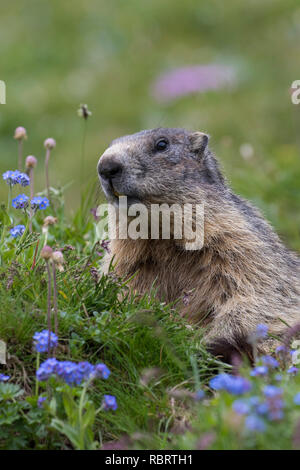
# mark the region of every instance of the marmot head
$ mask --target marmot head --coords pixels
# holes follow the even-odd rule
[[[98,172],[103,190],[109,202],[118,203],[118,196],[127,196],[128,204],[139,202],[147,203],[180,202],[194,201],[196,196],[203,198],[210,192],[224,189],[224,181],[215,158],[208,148],[208,135],[201,132],[189,132],[185,129],[163,128],[157,128],[122,137],[114,140],[100,158],[98,165]]]

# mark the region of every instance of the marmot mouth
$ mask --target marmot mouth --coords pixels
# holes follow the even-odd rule
[[[120,193],[114,189],[112,189],[113,194],[117,197],[119,198],[120,196],[124,196],[124,194]]]
[[[118,190],[114,188],[113,182],[110,180],[102,180],[102,178],[100,179],[102,187],[102,188],[108,200],[109,201],[115,205],[119,206],[119,198],[122,197],[127,197],[127,205],[129,206],[136,203],[141,203],[141,200],[136,196],[132,194],[128,195],[127,194],[123,192],[119,192]]]
[[[109,188],[111,193],[118,199],[122,196],[126,196],[126,194],[122,193],[121,193],[115,189],[113,185],[112,180],[109,180]]]

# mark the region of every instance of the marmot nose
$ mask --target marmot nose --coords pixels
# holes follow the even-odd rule
[[[116,176],[121,174],[123,169],[123,167],[121,163],[117,158],[113,157],[104,157],[100,159],[98,166],[98,170],[99,174],[102,178],[111,179]]]

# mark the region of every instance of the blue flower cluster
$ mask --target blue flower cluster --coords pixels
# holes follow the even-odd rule
[[[261,360],[265,366],[267,366],[273,369],[279,367],[279,363],[274,357],[267,355],[261,357]]]
[[[6,171],[3,175],[3,180],[5,181],[11,186],[18,184],[19,184],[24,187],[29,185],[30,184],[30,180],[27,174],[21,172],[17,170],[13,171],[9,170],[10,171]]]
[[[7,382],[10,378],[10,376],[0,373],[0,382]]]
[[[10,229],[10,233],[13,238],[16,238],[20,236],[24,233],[25,229],[25,226],[23,225],[16,225],[16,226]]]
[[[109,375],[110,375],[110,371],[105,364],[100,363],[93,367],[95,367],[95,371],[97,376],[104,379],[108,379]]]
[[[275,386],[271,385],[266,385],[263,390],[265,398],[266,396],[266,401],[265,405],[266,409],[266,417],[271,421],[277,421],[282,419],[284,415],[283,410],[285,404],[282,398],[283,390]]]
[[[252,369],[250,375],[255,377],[258,376],[263,376],[267,375],[269,370],[267,366],[261,365],[263,366],[258,366]]]
[[[254,414],[250,414],[252,415],[247,416],[245,422],[245,426],[249,431],[256,432],[264,432],[266,429],[266,425],[263,419],[258,416]]]
[[[56,373],[56,366],[58,362],[55,358],[50,358],[43,362],[39,368],[36,372],[36,376],[38,381],[45,381],[49,379],[50,377]]]
[[[265,376],[269,373],[269,369],[274,369],[279,367],[279,363],[274,357],[266,355],[267,356],[263,356],[259,359],[262,364],[260,364],[253,368],[250,374],[250,375],[254,377],[259,376]]]
[[[30,183],[30,179],[28,175],[24,173],[20,173],[19,178],[18,176],[18,181],[21,186],[25,187],[29,185]]]
[[[235,412],[245,416],[245,428],[252,432],[265,432],[268,422],[279,421],[283,419],[284,413],[285,403],[283,399],[283,390],[277,386],[269,384],[262,387],[262,396],[251,396],[247,398],[240,398],[234,401],[232,407]],[[242,395],[248,392],[251,388],[251,383],[245,378],[238,376],[233,376],[226,373],[222,373],[210,380],[210,387],[215,390],[223,390],[233,395]],[[280,355],[289,351],[284,347],[277,347],[278,360],[271,356],[267,355],[260,357],[257,363],[250,373],[251,377],[262,377],[267,376],[274,371],[272,377],[276,382],[280,382],[283,376],[275,371],[280,367]],[[259,325],[258,331],[256,331],[256,338],[267,334],[267,329],[262,327],[265,325]],[[293,366],[287,372],[290,374],[298,374],[298,368]],[[300,406],[300,392],[294,398],[294,403]]]
[[[101,364],[93,365],[87,362],[81,362],[77,364],[71,361],[59,361],[54,358],[51,358],[42,363],[36,373],[37,379],[40,381],[46,381],[53,375],[54,375],[63,380],[69,385],[79,385],[85,381],[92,378],[101,378],[106,379],[110,376],[110,371],[105,364]]]
[[[242,415],[246,415],[245,426],[247,430],[258,432],[264,432],[266,428],[266,420],[272,421],[281,420],[283,417],[283,409],[285,405],[282,399],[283,390],[272,385],[268,385],[263,388],[264,397],[263,401],[257,396],[250,397],[247,399],[239,399],[235,401],[232,406],[235,412]],[[300,395],[299,397],[299,404],[300,402]]]
[[[297,374],[299,370],[297,367],[294,366],[290,367],[287,371],[287,373],[294,375],[298,375]]]
[[[37,210],[37,209],[44,210],[48,207],[49,207],[49,201],[46,197],[42,197],[38,196],[39,197],[34,197],[31,201],[31,205],[32,209]]]
[[[278,386],[278,383],[282,381],[284,377],[279,368],[284,368],[289,354],[293,356],[294,352],[289,350],[286,346],[283,345],[276,348],[276,357],[265,355],[259,358],[250,373],[251,377],[263,378],[263,384],[261,387],[258,380],[252,383],[242,376],[234,376],[227,373],[221,373],[210,380],[209,384],[212,389],[219,391],[225,391],[233,395],[244,395],[255,387],[256,390],[260,385],[260,390],[257,396],[244,396],[235,400],[232,405],[233,410],[238,414],[245,417],[244,422],[245,430],[250,432],[261,433],[266,432],[267,424],[283,420],[286,411],[290,410],[284,400],[283,389]],[[268,327],[262,324],[257,326],[256,330],[252,335],[252,342],[254,343],[260,339],[266,337],[268,333]],[[286,372],[291,375],[295,375],[299,373],[300,368],[292,366]],[[300,406],[300,392],[293,397],[294,404]],[[229,399],[225,397],[226,402]]]
[[[44,330],[41,332],[36,332],[33,337],[34,346],[37,352],[41,353],[49,351],[48,350],[48,344],[49,332],[48,330]],[[57,346],[58,342],[58,337],[52,332],[50,332],[50,349],[54,348]]]
[[[84,381],[92,378],[94,370],[94,366],[87,362],[82,362],[78,364],[70,361],[63,361],[57,363],[56,368],[56,375],[60,378],[64,380],[68,385],[80,385]]]
[[[273,385],[266,385],[263,390],[265,396],[269,398],[273,398],[282,395],[283,392],[282,389],[279,388]]]
[[[12,206],[17,209],[25,209],[28,207],[29,203],[29,197],[24,194],[21,194],[12,200]]]
[[[281,354],[286,352],[287,350],[287,348],[283,345],[281,345],[275,348],[277,349],[275,350],[276,354],[280,355]]]
[[[25,194],[21,194],[12,200],[12,206],[17,209],[26,209],[29,205],[29,201],[32,209],[36,211],[38,209],[43,210],[49,207],[49,200],[45,197],[35,197],[30,201],[28,196],[24,195]]]
[[[115,411],[118,407],[116,397],[114,396],[105,394],[103,398],[102,405],[103,409],[107,411],[111,409]]]
[[[43,407],[43,403],[47,400],[47,397],[41,396],[38,399],[38,400],[37,404],[38,408],[42,408]]]
[[[211,379],[209,383],[210,387],[215,390],[223,390],[234,395],[241,395],[248,392],[251,388],[251,383],[246,379],[240,376],[234,376],[226,373],[222,373]]]

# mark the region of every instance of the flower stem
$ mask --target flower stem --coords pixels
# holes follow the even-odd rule
[[[28,216],[27,219],[27,220],[24,232],[23,233],[21,236],[19,241],[16,247],[15,252],[15,257],[16,255],[18,250],[25,238],[26,237],[29,226],[30,220]]]
[[[84,385],[83,389],[81,393],[79,404],[78,415],[79,413],[79,434],[80,450],[85,450],[85,444],[84,439],[85,429],[83,426],[82,420],[83,416],[85,401],[85,397],[88,387],[90,384],[92,380],[90,378]]]
[[[49,176],[49,165],[50,153],[51,153],[49,148],[46,149],[45,166],[45,173],[46,183],[47,195],[50,203],[50,193]]]
[[[54,261],[52,264],[53,282],[53,296],[54,316],[54,330],[56,335],[58,336],[58,315],[57,296],[57,288],[56,269]]]
[[[50,356],[50,349],[51,329],[51,273],[50,269],[49,262],[50,261],[46,260],[47,271],[48,275],[48,288],[47,307],[47,315],[48,335],[48,359]]]
[[[30,187],[30,199],[32,200],[34,196],[34,169],[32,168],[29,169]],[[33,212],[32,214],[32,210],[30,207],[30,222],[29,226],[30,234],[32,231],[32,218]]]
[[[11,208],[12,194],[13,188],[12,190],[12,185],[9,185],[8,193],[7,206],[7,213],[11,221],[12,221],[11,217],[10,216]]]
[[[18,142],[18,167],[19,171],[22,171],[23,157],[23,139],[19,139]]]
[[[39,368],[40,362],[40,354],[38,351],[36,361],[36,372]],[[35,389],[35,393],[36,397],[38,397],[38,393],[39,385],[38,379],[36,377]]]
[[[82,138],[81,153],[81,176],[80,174],[81,181],[81,204],[83,204],[83,185],[85,181],[85,145],[86,137],[87,123],[87,119],[84,119],[83,132]]]

